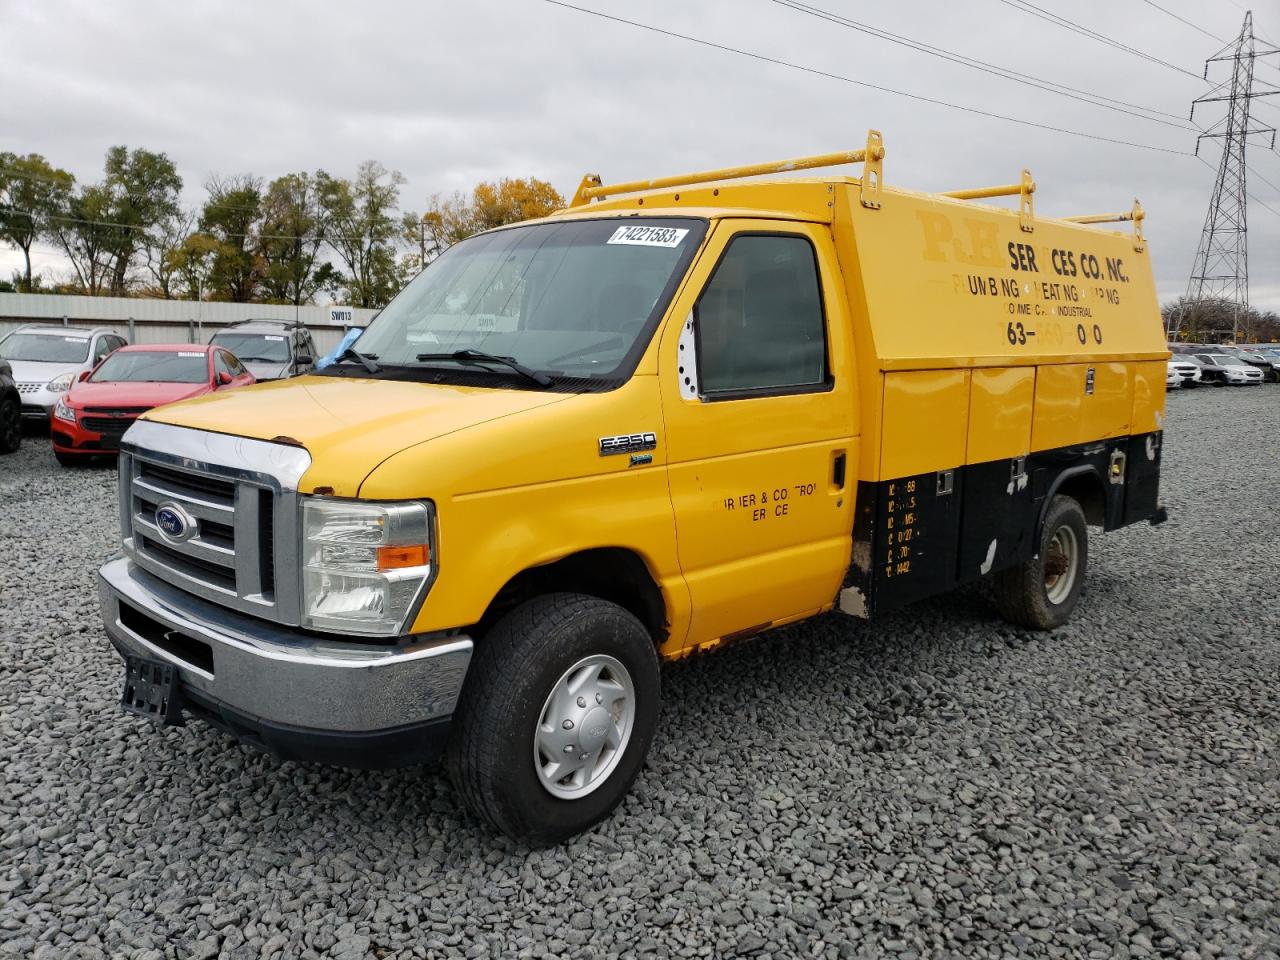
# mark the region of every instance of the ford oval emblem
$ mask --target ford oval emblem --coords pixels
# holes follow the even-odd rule
[[[155,522],[158,529],[164,539],[176,543],[183,542],[191,538],[196,533],[196,521],[180,506],[171,502],[167,502],[158,506],[155,513]]]

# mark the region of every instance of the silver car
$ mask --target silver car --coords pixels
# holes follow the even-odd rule
[[[20,396],[22,417],[26,420],[47,422],[57,401],[83,373],[91,370],[108,354],[127,343],[125,338],[106,328],[81,328],[58,325],[31,324],[20,327],[0,339],[0,359],[8,361]]]
[[[209,342],[232,352],[249,370],[259,382],[288,378],[308,373],[313,369],[316,352],[312,336],[306,327],[297,321],[247,320],[228,325],[213,336]]]

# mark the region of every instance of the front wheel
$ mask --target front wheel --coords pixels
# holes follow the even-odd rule
[[[1068,620],[1080,596],[1087,570],[1087,526],[1083,510],[1074,498],[1055,495],[1046,513],[1037,556],[1019,565],[995,574],[993,581],[995,600],[1000,613],[1011,623],[1035,629],[1048,630],[1060,626]]]
[[[642,767],[656,725],[660,699],[659,666],[653,640],[638,619],[618,605],[584,595],[561,593],[536,598],[511,611],[479,643],[453,723],[445,761],[450,778],[472,813],[514,839],[537,846],[559,843],[604,819],[624,797]]]
[[[20,448],[22,437],[21,410],[19,401],[11,397],[6,400],[0,401],[0,454],[7,454],[15,452]]]

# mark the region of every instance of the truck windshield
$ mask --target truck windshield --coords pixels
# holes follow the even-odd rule
[[[285,363],[290,360],[288,339],[285,335],[220,333],[214,336],[210,342],[231,351],[243,362],[262,362]]]
[[[156,382],[203,383],[210,378],[207,355],[202,349],[197,351],[127,351],[114,353],[106,358],[89,379],[93,382]]]
[[[540,223],[475,236],[448,249],[387,306],[354,345],[383,366],[453,367],[446,355],[459,351],[478,351],[516,360],[527,368],[555,377],[609,380],[630,373],[705,233],[706,222],[692,218],[626,218]],[[478,364],[500,375],[509,374],[502,366]]]
[[[82,363],[88,358],[90,342],[88,338],[45,334],[15,333],[0,341],[0,359],[16,361],[71,363]]]

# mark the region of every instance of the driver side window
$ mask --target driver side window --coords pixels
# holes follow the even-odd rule
[[[802,236],[774,234],[742,234],[731,241],[694,309],[699,391],[708,400],[824,390],[829,386],[824,315],[815,254],[810,242]]]

